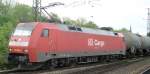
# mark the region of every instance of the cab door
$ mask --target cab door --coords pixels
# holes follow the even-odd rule
[[[40,36],[38,40],[37,46],[36,49],[37,47],[37,52],[38,58],[37,58],[39,62],[45,61],[49,59],[48,54],[49,54],[50,46],[50,29],[46,28],[43,28],[41,31]]]
[[[42,30],[40,38],[40,45],[39,43],[40,47],[41,45],[42,51],[48,52],[46,51],[49,50],[49,41],[50,37],[49,39],[50,35],[50,30],[46,28],[42,29]]]

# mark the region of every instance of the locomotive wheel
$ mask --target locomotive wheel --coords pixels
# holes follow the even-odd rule
[[[58,60],[56,59],[52,59],[51,62],[51,66],[52,68],[56,68],[58,65]]]
[[[59,59],[58,62],[58,66],[61,67],[65,66],[66,64],[66,59]]]
[[[74,67],[76,66],[78,62],[77,59],[78,58],[69,58],[69,66]]]

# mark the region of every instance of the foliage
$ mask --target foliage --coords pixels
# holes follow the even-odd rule
[[[61,23],[60,17],[56,14],[55,13],[51,13],[50,15],[50,19],[49,22]]]
[[[71,20],[73,19],[67,18],[68,17],[63,18],[63,22],[58,15],[54,13],[52,13],[48,16],[50,16],[50,18],[48,22],[62,23],[66,25],[76,25],[81,27],[94,28],[98,28],[98,27],[94,22],[85,20],[84,18],[80,18],[76,20]]]
[[[0,64],[6,62],[6,58],[8,49],[8,43],[10,35],[12,31],[15,27],[18,22],[28,22],[33,21],[33,17],[32,8],[26,5],[17,4],[14,6],[6,1],[6,3],[3,2],[2,4],[2,1],[0,1],[0,61],[1,59]]]
[[[129,32],[129,30],[125,28],[121,28],[123,29],[115,30],[113,31],[115,32]]]
[[[73,20],[69,18],[65,17],[64,19],[63,17],[63,24],[70,25],[74,25],[75,24],[75,20]]]
[[[111,27],[101,27],[100,29],[109,31],[113,31],[113,28]]]
[[[16,4],[13,8],[9,10],[9,16],[14,18],[16,21],[17,22],[29,22],[33,21],[33,16],[34,16],[32,12],[32,8],[26,5],[20,4]]]
[[[85,20],[86,19],[80,18],[76,20],[73,20],[69,18],[64,18],[63,20],[63,24],[71,25],[75,25],[83,27],[92,28],[98,28],[98,27],[94,22]]]
[[[147,35],[148,36],[150,37],[150,32],[148,32]]]

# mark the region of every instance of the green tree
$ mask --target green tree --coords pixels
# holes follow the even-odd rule
[[[11,7],[10,8],[10,4],[9,0],[7,0],[4,2],[1,0],[0,1],[0,25],[1,27],[4,23],[9,21],[10,19],[8,15],[8,12]]]
[[[29,6],[22,4],[16,4],[13,8],[9,10],[9,15],[15,19],[17,23],[18,22],[30,22],[35,20],[33,18],[34,16],[32,12],[32,8]]]
[[[14,26],[12,23],[13,22],[6,22],[8,23],[4,23],[6,24],[0,27],[0,61],[1,59],[0,64],[6,61],[7,60],[6,56],[8,49],[8,43],[11,32]]]
[[[64,18],[63,21],[64,24],[71,25],[75,25],[83,27],[92,28],[98,28],[98,27],[94,22],[85,20],[84,18],[80,18],[76,20],[73,20],[69,18]]]
[[[50,13],[49,18],[50,16],[49,22],[61,23],[61,19],[60,18],[57,14],[53,13]]]
[[[115,30],[113,31],[117,32],[129,32],[129,30],[125,28],[121,28],[123,29]]]
[[[100,29],[109,31],[113,31],[113,28],[111,27],[101,27]]]
[[[84,26],[82,27],[93,28],[98,28],[98,27],[94,22],[90,21],[88,22],[81,26]]]
[[[71,19],[67,17],[63,18],[63,24],[70,25],[74,25],[76,21]]]
[[[11,33],[15,27],[17,23],[22,22],[28,22],[33,21],[33,18],[32,7],[30,7],[26,5],[24,5],[18,4],[14,6],[15,5],[9,5],[11,4],[0,1],[0,61],[1,59],[0,63],[3,63],[4,61],[4,60],[8,59],[4,56],[6,56],[8,50],[8,46],[9,38]]]
[[[10,8],[11,2],[10,0],[0,0],[0,15],[7,15],[8,12]]]

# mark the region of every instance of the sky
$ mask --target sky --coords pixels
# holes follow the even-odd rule
[[[150,8],[150,0],[42,0],[42,6],[45,6],[49,4],[49,3],[56,2],[60,2],[65,4],[64,6],[60,6],[48,8],[47,11],[49,12],[53,12],[57,14],[61,17],[68,17],[73,19],[84,18],[88,20],[90,20],[97,24],[100,27],[113,27],[114,29],[118,29],[125,28],[129,29],[131,24],[132,30],[134,33],[138,33],[142,35],[146,35],[147,29],[147,8]],[[15,0],[15,1],[20,3],[25,4],[32,6],[32,0]]]

